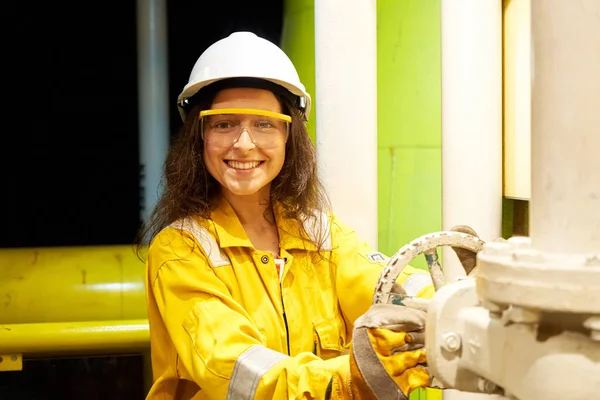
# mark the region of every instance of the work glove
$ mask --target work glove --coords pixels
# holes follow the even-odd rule
[[[469,250],[457,247],[451,247],[457,256],[464,269],[467,276],[468,276],[475,270],[476,264],[476,260],[477,254]],[[458,225],[451,228],[451,231],[462,232],[479,238],[478,234],[470,227],[466,225]]]
[[[356,399],[362,400],[377,399],[404,400],[416,388],[430,386],[431,378],[426,367],[426,357],[424,346],[427,301],[418,299],[407,299],[404,306],[391,304],[375,304],[362,316],[356,320],[349,357],[349,365],[334,373],[325,399],[337,400]]]

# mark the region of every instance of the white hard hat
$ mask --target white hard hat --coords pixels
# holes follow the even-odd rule
[[[293,94],[298,99],[297,106],[302,112],[306,121],[310,113],[311,99],[300,79],[295,67],[289,58],[277,45],[250,32],[235,32],[229,36],[214,43],[204,51],[194,65],[188,82],[178,98],[178,106],[181,116],[185,118],[185,106],[188,100],[202,88],[221,80],[233,78],[256,78],[272,82],[283,87]]]

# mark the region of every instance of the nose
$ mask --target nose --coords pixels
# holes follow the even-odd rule
[[[240,135],[234,144],[234,147],[239,149],[242,150],[247,150],[251,149],[255,147],[255,145],[249,132],[247,128],[243,127],[241,132]]]

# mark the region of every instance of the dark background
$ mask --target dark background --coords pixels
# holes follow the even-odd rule
[[[6,6],[3,16],[3,94],[0,168],[2,177],[0,193],[0,248],[131,244],[140,225],[140,184],[139,180],[136,15],[136,1],[113,0],[98,2],[14,2]],[[180,122],[175,103],[178,94],[185,84],[196,60],[209,45],[237,30],[252,31],[278,44],[282,25],[282,1],[248,1],[237,3],[225,2],[177,0],[168,2],[169,99],[171,135],[176,135]],[[0,372],[0,399],[12,400],[63,399],[144,399],[143,364],[140,354],[132,356],[26,360],[22,371]]]
[[[3,115],[2,178],[0,247],[70,246],[130,244],[138,231],[141,192],[139,183],[136,15],[136,1],[68,2],[38,2],[13,2],[6,15],[3,55],[5,75]],[[250,30],[278,44],[281,36],[283,8],[282,0],[233,2],[176,0],[168,2],[169,101],[171,134],[176,134],[181,122],[176,109],[176,97],[185,84],[196,60],[209,45],[237,30]]]

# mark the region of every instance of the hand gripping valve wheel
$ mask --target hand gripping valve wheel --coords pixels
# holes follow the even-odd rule
[[[563,258],[541,254],[532,249],[529,238],[521,237],[485,243],[469,227],[461,226],[451,230],[424,235],[404,246],[392,257],[382,272],[373,297],[373,304],[409,304],[412,300],[394,282],[413,259],[421,254],[425,256],[436,292],[427,308],[425,342],[428,369],[433,378],[432,386],[453,390],[445,392],[444,399],[581,400],[600,399],[600,257]],[[468,276],[447,283],[436,252],[439,246],[450,246],[457,254]]]

